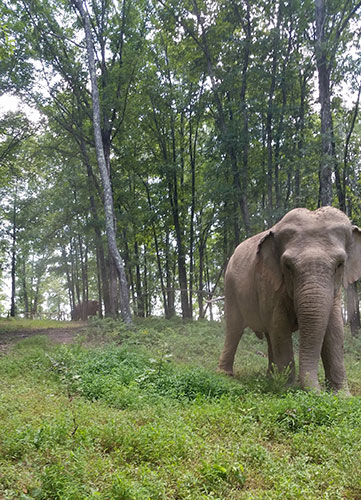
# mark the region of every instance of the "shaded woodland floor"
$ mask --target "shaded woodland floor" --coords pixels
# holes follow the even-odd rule
[[[27,338],[41,335],[47,336],[52,342],[62,344],[68,344],[74,341],[76,336],[84,332],[87,327],[86,325],[82,324],[82,326],[74,325],[68,327],[70,328],[54,328],[32,329],[22,329],[11,331],[0,332],[0,353],[5,353],[18,342],[27,339]]]

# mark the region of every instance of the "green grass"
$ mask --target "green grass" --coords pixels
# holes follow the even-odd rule
[[[0,334],[6,332],[16,331],[23,330],[36,330],[52,328],[75,328],[85,323],[77,322],[63,321],[51,320],[46,320],[13,318],[0,318]]]
[[[318,396],[295,389],[287,390],[279,380],[268,381],[264,375],[268,361],[263,355],[266,346],[253,335],[244,335],[237,357],[235,379],[229,379],[214,372],[223,339],[222,327],[219,323],[167,321],[153,319],[139,322],[130,330],[115,321],[93,321],[87,337],[82,337],[72,346],[53,346],[43,337],[33,337],[21,342],[8,355],[0,357],[0,499],[63,499],[142,500],[173,499],[177,500],[222,499],[361,499],[361,374],[359,370],[361,343],[359,339],[346,339],[347,366],[354,397],[345,399],[326,393]]]

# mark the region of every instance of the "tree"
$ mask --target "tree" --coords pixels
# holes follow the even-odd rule
[[[124,265],[117,246],[114,225],[114,220],[113,197],[109,174],[106,163],[104,153],[100,122],[101,118],[100,113],[100,107],[98,85],[97,81],[90,21],[87,13],[81,0],[72,0],[78,10],[83,23],[86,39],[87,53],[91,86],[93,117],[93,122],[95,143],[98,165],[100,172],[103,186],[104,204],[106,227],[109,248],[119,276],[121,313],[124,321],[129,324],[132,322],[129,304],[128,287],[124,269]]]
[[[345,210],[345,205],[342,193],[339,170],[336,161],[336,157],[334,131],[331,106],[331,75],[335,65],[337,52],[343,36],[348,28],[351,19],[354,17],[361,6],[361,2],[345,2],[341,11],[339,5],[334,6],[324,0],[315,0],[315,54],[318,76],[321,125],[321,139],[322,149],[320,167],[320,202],[323,206],[332,204],[332,173],[335,173],[336,177],[337,192],[341,209]]]

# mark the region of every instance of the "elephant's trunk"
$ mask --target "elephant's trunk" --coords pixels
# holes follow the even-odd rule
[[[299,287],[296,288],[294,297],[300,335],[299,364],[300,362],[300,383],[303,388],[312,388],[319,391],[318,374],[318,366],[321,354],[322,345],[328,324],[332,304],[333,290],[331,291],[329,287],[325,286],[325,282],[321,285],[319,281],[311,280],[302,280]]]

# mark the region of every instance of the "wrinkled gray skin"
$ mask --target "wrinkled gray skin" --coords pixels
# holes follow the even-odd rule
[[[259,234],[245,241],[238,246],[230,260],[225,275],[225,299],[226,335],[224,348],[219,361],[219,371],[232,375],[235,352],[245,327],[250,327],[261,337],[264,332],[268,343],[269,373],[276,367],[280,371],[290,367],[290,383],[296,379],[292,341],[292,332],[300,330],[299,366],[301,387],[320,390],[317,373],[320,357],[324,365],[327,387],[336,391],[343,389],[348,392],[344,363],[343,344],[344,335],[341,311],[341,285],[347,286],[361,277],[361,230],[352,225],[343,212],[331,207],[323,207],[313,212],[302,208],[292,210],[270,230]]]
[[[77,305],[75,307],[71,312],[71,318],[73,321],[77,321],[81,319],[87,320],[86,319],[90,316],[94,316],[98,313],[99,309],[99,305],[98,301],[94,300],[90,300],[83,305],[82,301]]]

